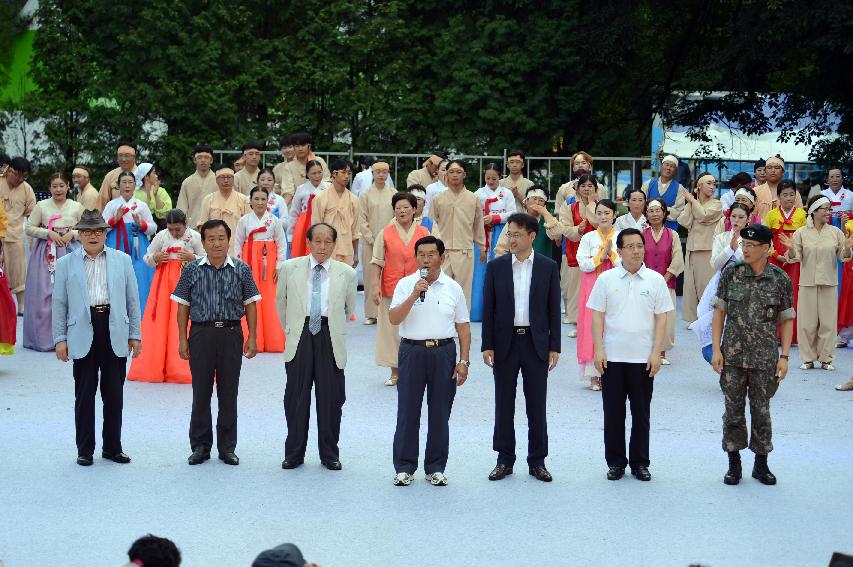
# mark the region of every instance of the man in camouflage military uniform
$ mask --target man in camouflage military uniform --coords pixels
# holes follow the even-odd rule
[[[720,385],[725,397],[725,412],[723,416],[723,448],[729,455],[729,468],[724,478],[725,484],[736,485],[742,476],[740,450],[747,447],[745,400],[749,398],[751,418],[751,433],[749,447],[756,455],[752,476],[764,484],[773,485],[777,480],[767,466],[767,455],[772,450],[770,400],[788,371],[788,356],[792,338],[794,316],[792,283],[784,271],[767,262],[772,236],[770,229],[762,225],[752,224],[740,230],[744,260],[724,270],[713,303],[715,309],[713,321],[713,350],[712,367],[721,374]],[[781,356],[777,346],[777,329],[781,325]]]

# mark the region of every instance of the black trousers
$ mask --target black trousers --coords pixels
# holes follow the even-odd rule
[[[506,358],[495,364],[493,370],[495,385],[495,422],[493,440],[493,448],[498,454],[498,463],[513,467],[516,457],[515,451],[516,443],[514,421],[518,374],[521,370],[528,423],[528,454],[527,461],[530,466],[543,465],[548,452],[548,442],[546,416],[546,407],[548,362],[541,360],[535,351],[530,331],[523,335],[514,335],[511,348]]]
[[[215,375],[215,381],[218,403],[218,412],[216,428],[217,447],[220,454],[235,451],[237,443],[237,403],[239,380],[242,362],[243,338],[241,326],[216,328],[192,325],[189,334],[190,358],[189,362],[192,378],[193,400],[189,434],[191,449],[202,448],[209,451],[213,444],[211,404]]]
[[[652,397],[654,380],[649,375],[645,363],[608,362],[602,377],[602,393],[604,420],[605,457],[608,466],[649,466],[650,405]],[[632,424],[630,439],[629,455],[626,459],[625,429],[626,409],[626,396],[630,404]]]
[[[304,459],[308,437],[312,386],[316,383],[316,403],[319,455],[322,462],[339,461],[339,443],[342,408],[345,402],[345,376],[343,370],[336,366],[327,319],[322,320],[320,332],[315,336],[310,333],[306,319],[294,359],[285,364],[287,379],[284,396],[284,406],[287,430],[285,445],[285,460],[300,461]]]
[[[126,375],[126,357],[118,357],[113,352],[110,340],[108,312],[99,313],[92,311],[91,316],[94,335],[91,348],[85,357],[73,361],[73,374],[75,382],[75,422],[78,456],[92,456],[95,448],[95,394],[98,388],[100,371],[100,389],[103,406],[103,452],[111,455],[122,452],[121,435],[123,400],[123,386]]]
[[[398,358],[399,373],[397,386],[398,400],[397,422],[393,445],[393,459],[396,473],[404,472],[412,474],[417,470],[419,450],[419,431],[422,403],[425,390],[427,394],[428,418],[428,429],[424,465],[425,474],[444,472],[449,454],[449,420],[457,386],[452,376],[456,365],[456,348],[455,341],[438,347],[430,347],[401,343]]]

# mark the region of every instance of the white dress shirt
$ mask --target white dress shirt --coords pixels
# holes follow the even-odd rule
[[[330,284],[330,275],[331,257],[321,264],[320,279],[321,291],[320,289],[321,316],[328,317],[329,292]],[[314,270],[318,263],[313,255],[309,255],[309,271],[306,291],[307,299],[306,313],[310,316],[311,310],[311,304],[313,289]]]
[[[655,315],[672,311],[674,308],[665,279],[658,273],[642,265],[635,274],[631,274],[620,265],[601,274],[597,279],[587,302],[587,308],[604,313],[604,348],[608,362],[646,363],[654,346],[655,322]]]
[[[104,249],[99,254],[94,257],[90,256],[87,252],[83,251],[84,266],[87,277],[87,285],[89,294],[90,306],[106,305],[110,303],[109,298],[107,275],[107,265],[106,250]]]
[[[406,317],[399,325],[399,337],[414,340],[421,340],[453,338],[457,336],[455,323],[469,323],[470,317],[463,290],[459,284],[441,271],[437,280],[430,285],[423,302],[417,299]],[[396,286],[390,306],[390,310],[404,303],[411,295],[417,282],[421,279],[417,272],[401,279]]]
[[[519,327],[525,327],[530,326],[529,310],[530,290],[532,275],[534,252],[532,249],[527,259],[523,260],[519,260],[515,255],[512,255],[512,267],[514,294],[515,313],[514,314],[514,326]]]

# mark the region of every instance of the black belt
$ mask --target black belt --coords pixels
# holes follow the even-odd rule
[[[99,305],[91,306],[90,308],[93,314],[94,313],[109,313],[110,311],[110,307],[109,303],[104,305]]]
[[[241,325],[241,320],[226,320],[224,321],[193,321],[192,325],[202,326],[203,327],[226,328],[231,328],[236,327]]]
[[[320,316],[321,324],[324,323],[328,324],[328,317],[324,316]],[[310,323],[310,317],[306,317],[305,320],[306,323]]]
[[[519,335],[525,335],[530,333],[530,328],[531,327],[528,326],[524,327],[514,327],[514,334]]]
[[[438,339],[418,340],[414,340],[405,338],[401,338],[402,343],[430,348],[441,346],[454,342],[453,338]]]

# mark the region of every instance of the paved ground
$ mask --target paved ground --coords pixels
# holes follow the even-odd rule
[[[9,567],[60,565],[98,567],[122,565],[130,542],[148,531],[175,539],[188,565],[248,565],[259,551],[285,541],[296,542],[310,559],[327,566],[392,565],[687,565],[696,561],[710,566],[825,565],[834,549],[852,553],[853,394],[831,389],[849,376],[853,353],[841,351],[836,372],[794,370],[773,401],[776,450],[769,460],[780,484],[768,488],[749,478],[736,488],[721,484],[727,461],[720,448],[721,397],[713,370],[702,360],[692,333],[679,329],[679,348],[657,380],[652,417],[652,483],[642,483],[630,477],[614,483],[604,479],[601,396],[584,389],[576,379],[573,340],[565,339],[563,359],[551,379],[549,410],[551,485],[536,482],[519,466],[516,475],[496,484],[485,479],[496,458],[491,449],[493,389],[490,373],[476,357],[471,378],[457,396],[452,419],[448,488],[433,488],[421,479],[409,488],[392,487],[391,443],[396,413],[395,390],[381,385],[386,373],[373,364],[373,328],[352,323],[349,339],[350,361],[341,445],[344,470],[335,474],[320,467],[313,438],[305,467],[292,472],[279,469],[285,433],[282,404],[284,369],[280,355],[263,355],[245,363],[240,395],[240,467],[229,467],[215,461],[189,468],[187,435],[191,394],[189,386],[128,383],[125,388],[124,446],[134,463],[123,466],[97,459],[92,468],[75,465],[72,370],[49,355],[24,350],[0,360],[0,558]],[[524,440],[526,427],[519,397],[519,437]],[[476,351],[479,347],[479,325],[474,328]]]

